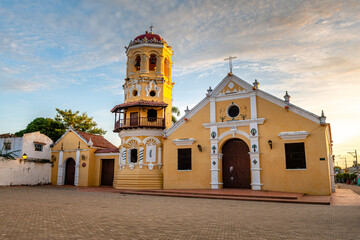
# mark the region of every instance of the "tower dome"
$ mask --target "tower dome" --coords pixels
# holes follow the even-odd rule
[[[155,34],[151,32],[146,31],[145,34],[140,35],[135,38],[134,41],[139,40],[144,40],[146,38],[148,40],[152,40],[154,39],[158,41],[162,41],[163,39],[157,34]]]

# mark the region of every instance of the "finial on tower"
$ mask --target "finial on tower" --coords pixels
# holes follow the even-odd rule
[[[152,23],[150,27],[149,26],[150,32],[151,33],[153,33],[153,30],[152,30],[154,26],[153,25]]]
[[[232,72],[232,60],[238,58],[236,56],[232,57],[233,56],[229,56],[229,57],[224,59],[225,61],[229,60],[229,62],[230,72],[229,72],[231,76]]]

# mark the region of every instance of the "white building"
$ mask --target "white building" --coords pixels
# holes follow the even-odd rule
[[[51,154],[51,147],[50,145],[54,143],[47,135],[41,134],[39,130],[38,132],[27,133],[20,137],[16,137],[15,135],[5,134],[0,135],[0,148],[3,153],[14,152],[14,157],[21,158],[26,152],[27,159],[32,160],[43,159],[50,160]]]

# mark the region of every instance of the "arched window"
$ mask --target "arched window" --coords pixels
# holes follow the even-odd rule
[[[140,70],[140,65],[141,59],[140,55],[137,55],[135,58],[135,70],[138,71]]]
[[[154,109],[149,109],[147,113],[147,117],[149,122],[153,122],[157,121],[157,111]]]
[[[170,64],[169,60],[166,58],[164,62],[164,73],[166,77],[169,77],[170,71],[170,65],[169,67]]]
[[[132,163],[136,163],[138,159],[138,154],[137,149],[131,149],[130,152],[130,162]]]
[[[151,54],[150,56],[149,63],[149,70],[151,71],[155,71],[156,69],[156,59],[157,61],[156,56],[155,54]]]

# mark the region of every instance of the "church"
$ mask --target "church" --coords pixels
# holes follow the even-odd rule
[[[64,134],[72,134],[71,144],[64,144],[66,135],[57,141],[53,149],[56,151],[54,159],[58,158],[66,145],[75,153],[74,158],[80,158],[80,151],[75,148],[85,149],[87,158],[94,160],[83,167],[83,174],[88,177],[79,184],[79,180],[73,181],[79,186],[102,186],[102,175],[107,174],[113,187],[117,189],[210,189],[233,188],[304,193],[314,195],[329,195],[334,191],[331,129],[323,113],[319,116],[290,103],[290,96],[285,91],[284,99],[280,99],[260,89],[257,79],[251,84],[230,72],[224,77],[214,89],[208,88],[204,98],[191,109],[187,109],[184,116],[176,123],[172,125],[172,90],[174,86],[171,76],[173,50],[164,39],[151,31],[138,36],[130,42],[126,48],[127,62],[127,70],[124,82],[124,102],[113,107],[111,111],[115,116],[114,131],[121,139],[121,144],[118,149],[107,143],[92,149],[90,142],[74,130]],[[53,184],[63,185],[67,160],[62,155],[61,160],[56,163],[53,169]],[[78,169],[73,178],[83,179]],[[76,162],[72,168],[82,168]],[[106,171],[102,168],[111,169]]]

